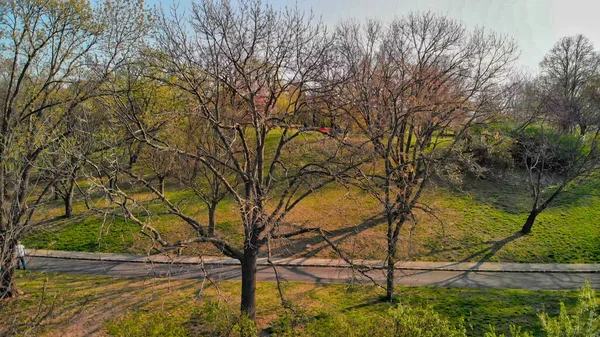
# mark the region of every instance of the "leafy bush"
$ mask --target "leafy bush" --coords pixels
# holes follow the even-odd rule
[[[452,151],[449,160],[445,161],[441,169],[449,172],[440,172],[444,175],[448,175],[448,177],[459,176],[465,173],[469,173],[479,177],[486,177],[491,173],[493,169],[505,169],[514,165],[514,161],[512,151],[515,140],[505,131],[495,126],[487,128],[485,127],[476,127],[469,129],[466,133],[454,147],[450,147],[446,150]]]
[[[578,135],[567,133],[562,133],[547,127],[532,125],[520,132],[512,134],[515,140],[512,150],[513,157],[518,165],[525,166],[526,161],[533,161],[532,157],[540,153],[544,153],[544,161],[545,169],[559,173],[563,173],[570,168],[574,158],[580,157],[585,155],[585,151],[589,151],[585,143]]]
[[[513,159],[511,154],[511,150],[515,140],[508,134],[501,130],[493,128],[476,128],[469,131],[464,140],[464,149],[467,153],[471,153],[475,162],[484,167],[496,167],[501,168],[513,165]]]
[[[116,337],[183,337],[188,336],[186,330],[181,326],[183,321],[179,318],[170,316],[164,313],[155,313],[149,314],[137,312],[132,312],[116,320],[109,322],[106,327],[109,334]]]
[[[581,291],[578,303],[576,308],[576,312],[572,315],[568,314],[564,303],[560,302],[560,314],[556,317],[549,317],[545,312],[539,315],[543,328],[548,337],[593,337],[600,336],[600,320],[597,313],[597,301],[595,293],[588,280]]]

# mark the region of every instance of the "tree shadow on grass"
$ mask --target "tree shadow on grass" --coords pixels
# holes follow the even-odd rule
[[[81,212],[83,213],[78,213],[68,218],[63,215],[59,215],[38,221],[33,225],[34,229],[34,233],[45,231],[57,231],[61,229],[65,225],[72,222],[79,222],[85,219],[90,216],[90,212]]]
[[[450,182],[438,179],[434,182],[438,186],[451,191],[451,193],[460,197],[468,197],[474,199],[478,204],[487,205],[497,210],[511,214],[521,214],[528,211],[529,199],[530,199],[528,185],[522,183],[522,177],[517,174],[506,174],[508,175],[486,178],[481,178],[469,175],[465,177],[459,182]]]
[[[104,327],[106,321],[116,319],[128,312],[150,307],[160,307],[160,310],[171,310],[182,303],[166,303],[162,298],[173,292],[193,292],[198,286],[198,282],[169,282],[169,280],[129,279],[84,279],[52,273],[44,274],[46,279],[44,283],[39,282],[39,275],[34,280],[33,287],[26,290],[26,297],[34,296],[34,299],[14,301],[15,305],[7,308],[1,315],[8,320],[0,319],[9,325],[11,315],[27,315],[30,319],[20,322],[13,322],[17,325],[4,327],[16,331],[27,331],[35,335],[35,331],[55,331],[65,335],[91,336],[100,333]]]
[[[530,212],[533,201],[530,190],[530,186],[523,170],[514,170],[501,176],[484,179],[471,176],[464,178],[461,183],[455,184],[443,181],[436,181],[437,185],[454,191],[455,193],[466,194],[474,198],[478,203],[491,206],[496,209],[510,214],[519,215],[526,215]],[[600,179],[589,179],[581,183],[571,183],[549,206],[549,208],[564,206],[575,205],[586,200],[591,196],[600,196]],[[551,187],[561,182],[561,177],[553,177],[548,183],[544,196],[551,194],[556,190]]]
[[[273,256],[294,256],[300,254],[304,257],[314,257],[320,252],[330,247],[325,241],[321,235],[312,233],[286,240],[279,243],[272,251]],[[358,235],[367,230],[384,223],[385,219],[382,214],[378,214],[368,218],[358,225],[350,227],[345,227],[326,232],[326,234],[337,246],[350,238]]]
[[[461,260],[461,262],[477,261],[478,263],[476,267],[480,266],[483,262],[489,262],[492,257],[493,257],[503,248],[509,243],[514,241],[526,235],[519,231],[503,239],[494,241],[488,241],[488,244],[492,244],[491,245],[469,255]]]
[[[507,237],[497,240],[489,240],[469,245],[454,246],[449,248],[439,249],[433,249],[427,253],[416,256],[416,258],[423,257],[430,257],[449,252],[454,252],[462,250],[469,250],[476,247],[481,247],[477,251],[473,252],[457,261],[457,263],[462,262],[471,262],[476,261],[481,263],[488,262],[501,250],[509,243],[517,240],[526,235],[519,231]]]

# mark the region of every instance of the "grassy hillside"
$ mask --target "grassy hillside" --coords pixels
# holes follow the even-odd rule
[[[218,282],[218,290],[208,282],[203,284],[198,280],[161,280],[117,279],[105,277],[19,272],[17,283],[24,293],[19,298],[4,303],[0,308],[0,335],[13,328],[23,332],[38,323],[38,327],[29,333],[37,336],[78,335],[104,335],[108,326],[113,333],[142,329],[144,325],[163,323],[173,332],[175,327],[187,334],[203,335],[216,329],[216,325],[207,326],[208,322],[228,320],[228,313],[236,317],[240,289],[239,282]],[[576,304],[577,291],[545,291],[449,289],[416,287],[412,288],[398,288],[399,298],[402,303],[417,307],[429,305],[438,312],[455,321],[459,318],[466,318],[466,325],[472,325],[468,335],[481,336],[490,324],[495,325],[499,331],[507,331],[509,324],[518,324],[540,336],[540,326],[536,314],[542,310],[556,316],[559,301],[563,301],[570,309]],[[285,283],[284,289],[287,299],[293,304],[301,318],[297,323],[300,329],[318,328],[326,335],[328,329],[343,329],[346,319],[366,319],[380,315],[390,308],[389,304],[380,302],[381,290],[370,286],[319,285],[298,283]],[[281,306],[274,283],[263,282],[258,284],[258,325],[260,329],[268,329],[272,332],[283,325],[290,316]],[[45,286],[45,299],[40,297]]]
[[[501,180],[466,179],[461,186],[447,187],[431,186],[422,200],[434,210],[435,217],[427,214],[417,214],[417,222],[408,224],[403,232],[400,250],[403,258],[436,261],[483,261],[593,263],[600,262],[600,195],[600,180],[572,187],[540,215],[530,235],[522,236],[517,234],[527,215],[530,201],[524,178],[515,173]],[[372,197],[355,189],[332,185],[304,200],[286,219],[289,226],[320,226],[329,231],[332,238],[355,257],[381,259],[385,258],[385,228],[379,215],[380,207]],[[152,243],[140,234],[136,225],[118,218],[102,217],[86,212],[81,202],[76,203],[74,219],[61,219],[62,205],[57,202],[39,219],[45,223],[40,231],[26,238],[25,243],[28,247],[56,249],[107,252],[147,252]],[[308,234],[299,238],[278,243],[275,248],[275,253],[282,256],[337,257],[318,235]],[[242,237],[240,222],[234,202],[226,200],[219,205],[217,213],[218,233],[234,242],[241,243]],[[182,239],[191,234],[190,227],[172,215],[153,215],[150,220],[168,240]],[[207,216],[206,207],[192,198],[192,193],[184,189],[167,195],[189,214],[204,222]],[[147,207],[155,214],[165,210],[159,201],[151,201],[151,195],[140,192],[135,196],[147,201]],[[183,251],[187,254],[217,254],[210,245],[197,245]]]

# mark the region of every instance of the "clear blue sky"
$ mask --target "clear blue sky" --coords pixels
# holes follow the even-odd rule
[[[315,15],[322,18],[327,25],[332,25],[341,20],[352,18],[360,19],[369,18],[378,18],[382,20],[389,20],[413,11],[433,11],[461,21],[470,27],[481,26],[512,37],[518,43],[521,53],[519,64],[529,70],[536,71],[539,63],[544,55],[560,37],[580,33],[585,35],[593,41],[596,48],[600,50],[600,0],[297,0],[264,0],[275,7],[292,6],[297,3],[299,7],[308,10],[312,9]],[[162,4],[168,6],[172,0],[146,0],[149,5]],[[192,0],[179,1],[182,7],[187,7]]]

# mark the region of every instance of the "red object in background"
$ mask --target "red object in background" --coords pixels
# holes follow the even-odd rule
[[[323,127],[319,129],[319,131],[325,133],[329,134],[331,131],[331,129],[329,128]]]

